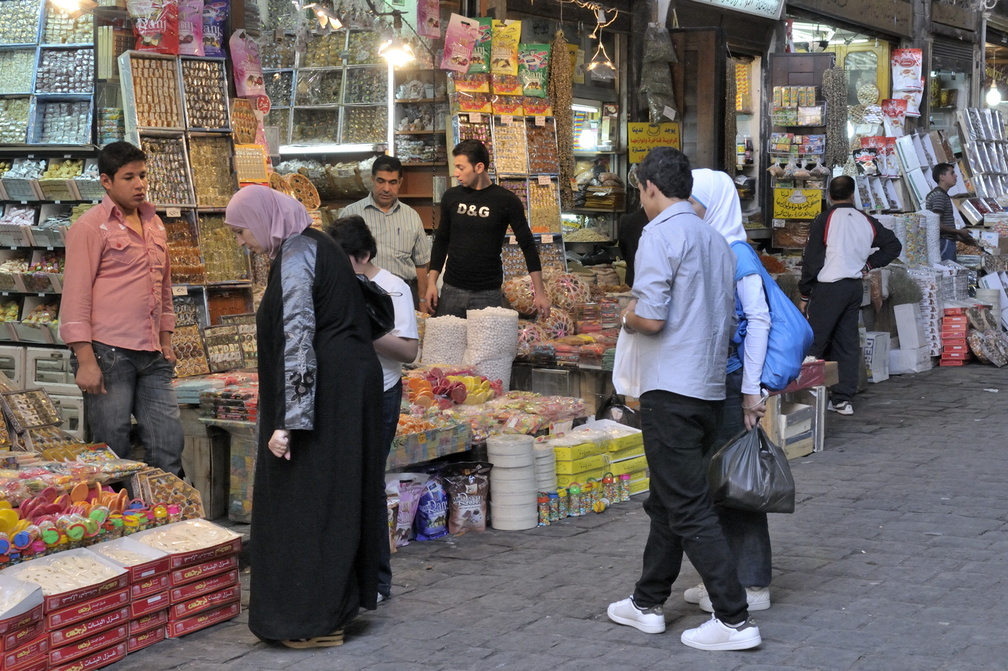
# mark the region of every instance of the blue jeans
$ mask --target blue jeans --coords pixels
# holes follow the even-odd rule
[[[643,556],[643,570],[632,597],[641,609],[663,604],[670,597],[672,584],[678,577],[684,552],[701,576],[711,598],[716,617],[726,624],[738,624],[748,618],[746,594],[738,580],[736,562],[720,526],[709,492],[706,467],[712,452],[722,402],[700,400],[661,390],[644,392],[640,399],[644,446],[650,471],[650,494],[643,506],[650,519],[650,529]]]
[[[399,418],[403,387],[401,379],[391,388],[383,392],[382,407],[381,446],[380,462],[384,470],[395,435]],[[386,597],[390,596],[391,590],[391,566],[390,561],[391,549],[387,533],[380,547],[378,592]]]
[[[445,283],[442,287],[436,310],[436,316],[443,316],[452,315],[464,319],[468,310],[475,310],[490,307],[500,307],[502,303],[502,292],[500,288],[477,291],[464,290]]]
[[[106,394],[83,394],[85,414],[91,430],[92,440],[108,444],[118,456],[129,459],[130,445],[131,415],[136,418],[140,439],[145,449],[145,462],[151,466],[176,475],[180,473],[184,438],[179,406],[172,384],[173,367],[158,351],[137,351],[110,346],[94,341],[92,345],[102,376]],[[75,357],[72,362],[73,373],[77,373],[78,363]]]
[[[743,587],[768,587],[771,581],[772,553],[768,527],[767,514],[717,506],[716,510],[727,541],[738,563],[738,578]],[[726,379],[726,399],[714,445],[714,451],[718,450],[745,429],[741,391],[743,369],[729,373]]]

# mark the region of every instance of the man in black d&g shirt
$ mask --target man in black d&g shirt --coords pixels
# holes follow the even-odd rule
[[[523,204],[517,196],[503,187],[491,183],[487,170],[489,155],[487,148],[479,140],[469,139],[461,142],[453,149],[454,173],[458,186],[447,189],[442,198],[441,222],[433,241],[426,295],[427,303],[439,316],[450,315],[465,318],[467,310],[501,305],[503,276],[501,250],[509,224],[523,252],[535,292],[535,308],[540,317],[549,317],[550,303],[543,284],[540,260],[534,239],[527,221]],[[436,283],[443,266],[445,274],[440,299]]]

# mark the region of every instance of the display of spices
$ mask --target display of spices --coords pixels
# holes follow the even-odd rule
[[[227,82],[223,61],[211,61],[185,59],[181,61],[183,85],[188,123],[189,128],[212,129],[225,129],[230,127],[228,116],[227,93]]]
[[[189,139],[190,153],[190,163],[197,205],[201,207],[225,207],[236,190],[230,158],[234,152],[229,136],[194,136]]]
[[[176,68],[176,61],[172,59],[149,58],[131,55],[130,60],[134,90],[134,99],[138,126],[143,127],[170,128],[181,128],[183,124],[179,95],[179,85]]]
[[[499,150],[493,163],[495,171],[499,174],[528,174],[528,168],[527,158],[528,154],[525,126],[521,119],[516,120],[505,116],[496,118],[493,124],[493,145]]]
[[[161,205],[192,205],[194,200],[186,160],[183,138],[163,138],[141,137],[141,147],[147,155],[148,187],[148,201]]]
[[[347,53],[347,64],[374,64],[382,62],[378,55],[378,47],[383,35],[378,31],[354,31],[349,34]]]
[[[528,118],[527,125],[527,138],[529,169],[529,174],[558,174],[560,166],[554,119],[545,117]]]
[[[225,225],[222,216],[201,214],[199,219],[201,244],[206,268],[206,279],[208,283],[216,283],[244,281],[249,280],[249,269],[246,255],[238,245],[231,229]]]
[[[0,11],[0,44],[36,44],[38,40],[41,0],[5,0]]]
[[[291,103],[293,72],[276,72],[265,77],[264,85],[268,96],[271,102],[271,108],[282,107],[288,107]]]
[[[382,142],[386,140],[387,112],[387,107],[346,107],[342,140],[346,143],[371,143]]]
[[[73,16],[49,1],[46,7],[42,40],[42,44],[92,44],[94,39],[93,18],[93,12],[84,12]]]
[[[19,49],[15,50],[0,51],[0,94],[23,93],[28,93],[32,92],[32,86],[36,59],[34,50],[28,49]]]
[[[532,180],[529,185],[529,222],[533,233],[561,232],[559,192],[555,179],[541,177],[537,180]]]
[[[343,64],[343,55],[345,34],[342,30],[328,34],[312,35],[306,44],[301,63],[301,67],[323,67],[338,66]]]
[[[291,143],[321,143],[336,142],[338,134],[340,110],[336,108],[330,109],[295,109],[291,137]]]
[[[89,144],[91,136],[90,100],[69,101],[36,103],[36,126],[34,134],[36,142],[46,144],[59,144],[74,145]]]
[[[23,98],[16,98],[0,99],[0,144],[26,143],[29,123],[30,100],[27,96]]]
[[[343,72],[342,68],[334,70],[298,70],[295,97],[296,105],[326,105],[340,103],[341,95]],[[286,87],[288,105],[290,98],[290,73],[282,73],[288,76]],[[282,104],[274,101],[274,104]]]
[[[344,102],[349,104],[356,103],[366,104],[371,103],[385,103],[388,95],[388,80],[387,71],[376,68],[358,68],[348,70]]]

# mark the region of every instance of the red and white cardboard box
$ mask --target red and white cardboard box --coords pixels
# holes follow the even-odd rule
[[[168,592],[166,591],[160,593],[131,601],[130,606],[130,617],[134,619],[150,613],[165,609],[169,604],[169,599]]]
[[[49,654],[49,663],[55,666],[78,658],[97,650],[103,649],[126,640],[128,631],[128,626],[124,624],[104,631],[85,639],[66,646],[50,649]]]
[[[215,575],[237,569],[239,564],[237,554],[225,557],[216,559],[172,571],[170,575],[172,587],[175,587]]]
[[[85,602],[76,604],[50,613],[44,617],[49,630],[61,629],[80,621],[92,619],[101,614],[130,604],[130,597],[128,588],[124,588],[115,592],[96,597]]]
[[[169,621],[178,620],[203,611],[240,600],[240,585],[235,585],[219,591],[210,593],[184,602],[172,605],[169,611]]]
[[[65,560],[70,557],[77,556],[106,565],[116,575],[96,583],[70,591],[44,595],[45,612],[49,613],[71,605],[81,603],[100,596],[125,588],[128,583],[128,576],[125,569],[86,549],[81,548],[66,550],[52,555],[35,558],[26,563],[4,569],[4,574],[11,577],[19,578],[19,571],[29,563],[34,566],[45,565],[50,565],[55,561]]]
[[[175,604],[185,601],[238,584],[239,578],[237,570],[232,570],[208,578],[170,589],[170,603]]]
[[[0,621],[0,636],[25,628],[42,620],[44,597],[40,586],[33,583],[29,583],[11,576],[0,574],[0,590],[13,592],[25,591],[26,595],[21,601],[4,612],[3,617]]]
[[[107,666],[122,659],[126,654],[126,643],[122,642],[96,652],[68,663],[56,666],[50,666],[48,671],[90,671]]]
[[[2,640],[1,650],[12,650],[25,644],[46,633],[46,623],[40,619],[34,623],[5,635]]]
[[[63,646],[90,636],[106,629],[129,622],[129,607],[124,607],[100,615],[90,620],[80,622],[65,628],[49,631],[49,642],[54,646]]]
[[[157,628],[163,628],[168,622],[168,609],[163,610],[150,613],[129,621],[129,633],[131,636]]]
[[[129,636],[127,640],[127,649],[128,653],[132,653],[164,640],[165,638],[165,629],[163,626],[134,635]]]
[[[184,635],[236,617],[240,612],[240,602],[234,602],[182,619],[169,622],[166,631],[167,638],[176,638]]]
[[[165,574],[153,576],[134,583],[130,587],[131,600],[135,600],[163,592],[168,590],[170,586],[170,577],[166,572]]]
[[[228,540],[201,549],[176,553],[169,553],[170,566],[172,570],[207,562],[230,555],[237,555],[241,548],[241,536],[204,520],[198,519],[194,520],[186,520],[136,533],[131,536],[139,542],[146,536],[156,534],[162,534],[171,527],[183,527],[187,525],[198,528],[213,527],[228,536]]]
[[[117,565],[121,566],[128,571],[131,586],[162,574],[167,574],[170,569],[170,562],[167,554],[135,540],[131,537],[124,537],[91,546],[89,549]],[[139,564],[127,565],[115,557],[114,552],[122,550],[149,558],[149,560]]]
[[[43,654],[35,658],[22,664],[14,669],[6,669],[3,671],[48,671],[49,667],[49,663],[47,655]],[[0,668],[4,668],[1,665]]]
[[[7,671],[19,670],[23,667],[35,664],[40,656],[47,661],[47,653],[49,649],[49,642],[46,636],[43,635],[16,649],[4,652],[0,660],[0,670]]]

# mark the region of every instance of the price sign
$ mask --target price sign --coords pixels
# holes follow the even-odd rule
[[[517,244],[517,241],[516,236],[511,235],[513,236],[509,236],[509,244],[513,245]]]
[[[554,238],[552,234],[542,234],[541,237],[541,242],[544,244],[550,244],[552,243]]]
[[[657,147],[668,146],[681,149],[680,123],[676,122],[670,122],[658,124],[652,124],[645,122],[630,122],[628,126],[628,139],[629,159],[630,163],[640,163],[650,150]]]
[[[798,219],[803,220],[814,219],[822,210],[822,191],[818,189],[804,189],[774,188],[774,198],[773,217],[783,219]]]
[[[538,185],[543,186],[549,186],[551,183],[550,177],[546,175],[540,175],[537,177]]]
[[[470,113],[469,118],[470,123],[477,124],[482,122],[482,113]]]
[[[258,96],[256,100],[256,109],[264,115],[269,113],[271,109],[271,101],[268,95],[263,94]]]
[[[176,207],[177,208],[166,208],[166,217],[177,218],[181,216],[181,209]]]
[[[545,116],[537,115],[534,119],[534,125],[540,127],[545,127],[546,123],[546,119]]]
[[[184,296],[188,295],[188,288],[184,286],[172,286],[172,292],[173,296]]]
[[[513,122],[513,115],[501,115],[500,120],[501,118],[501,123],[504,125],[511,125]]]

